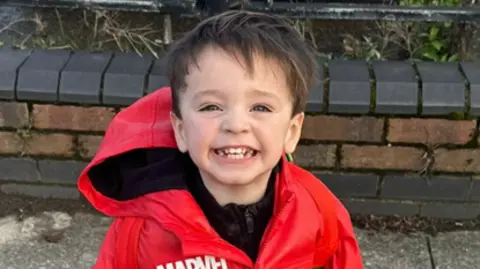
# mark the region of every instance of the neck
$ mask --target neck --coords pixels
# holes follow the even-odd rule
[[[201,171],[200,173],[205,186],[217,202],[222,206],[232,203],[239,205],[246,205],[253,204],[257,202],[262,199],[265,194],[271,172],[270,170],[266,173],[261,175],[250,183],[245,185],[230,185],[222,184],[215,180],[212,180],[208,175],[204,175]]]

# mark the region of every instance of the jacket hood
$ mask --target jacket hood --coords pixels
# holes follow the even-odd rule
[[[163,190],[184,189],[182,180],[176,180],[176,176],[183,176],[185,170],[182,166],[185,155],[178,150],[170,120],[171,102],[171,88],[164,87],[142,98],[116,115],[109,125],[95,156],[79,176],[78,185],[79,190],[96,209],[109,216],[136,215],[141,212],[130,212],[138,206],[131,206],[135,199],[143,195]]]
[[[166,86],[142,98],[116,115],[108,127],[96,155],[79,176],[78,188],[88,201],[99,211],[109,216],[117,217],[132,216],[155,218],[168,230],[172,231],[181,239],[184,253],[195,253],[207,246],[215,248],[221,245],[219,238],[204,216],[200,214],[201,210],[189,192],[186,183],[191,176],[189,171],[195,171],[195,166],[187,154],[182,153],[178,150],[170,120],[171,102],[171,90]],[[281,170],[275,183],[274,211],[272,221],[271,233],[265,241],[270,240],[269,245],[275,246],[282,244],[294,248],[317,241],[317,252],[320,253],[319,264],[323,264],[336,248],[337,242],[337,221],[348,223],[348,215],[339,202],[326,187],[311,174],[289,162],[283,156],[281,162]],[[318,215],[320,211],[322,226],[318,240],[310,239],[299,240],[310,229],[316,229],[308,219]],[[278,249],[271,247],[262,254],[275,260],[278,256]],[[235,259],[235,254],[229,247],[223,255],[227,258]],[[291,232],[275,236],[285,224]],[[342,209],[340,219],[336,216],[338,208]],[[296,236],[286,236],[294,232]],[[350,227],[347,233],[353,234]],[[308,190],[315,192],[314,196]],[[189,244],[195,241],[199,244]]]
[[[156,205],[165,203],[165,194],[160,200],[158,195],[154,197],[152,195],[159,192],[177,190],[182,191],[183,205],[188,205],[192,210],[191,214],[182,213],[180,218],[185,219],[199,215],[194,201],[189,193],[187,184],[198,170],[188,155],[179,151],[175,139],[170,119],[171,105],[171,88],[164,87],[142,98],[116,115],[109,125],[95,156],[79,176],[78,185],[79,190],[92,205],[99,211],[110,216],[149,216],[152,207],[146,205],[155,200]],[[170,210],[176,211],[178,203],[165,205]]]

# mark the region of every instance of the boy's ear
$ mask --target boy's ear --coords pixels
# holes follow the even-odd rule
[[[304,118],[304,113],[303,112],[296,114],[290,121],[290,125],[285,138],[285,144],[284,142],[285,147],[284,149],[285,153],[290,154],[294,152],[299,141],[301,136],[301,134]]]
[[[178,149],[182,152],[185,153],[187,150],[187,146],[185,136],[183,121],[172,111],[170,113],[170,118],[173,129]]]

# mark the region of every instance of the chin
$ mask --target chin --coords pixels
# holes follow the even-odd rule
[[[248,185],[252,183],[254,183],[254,181],[252,178],[248,177],[249,178],[241,177],[236,177],[232,176],[228,177],[228,176],[223,177],[223,176],[217,178],[217,181],[224,185],[241,186]]]

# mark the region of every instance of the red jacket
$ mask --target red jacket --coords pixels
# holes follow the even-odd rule
[[[241,251],[220,238],[209,224],[201,210],[185,187],[184,169],[179,165],[178,154],[169,118],[171,103],[170,89],[163,88],[139,100],[134,104],[120,112],[111,123],[95,157],[79,177],[78,187],[91,204],[99,211],[115,218],[104,240],[94,269],[114,269],[115,251],[115,243],[119,235],[117,231],[123,217],[133,216],[145,218],[138,245],[138,262],[141,269],[198,269],[202,268],[243,269],[294,269],[313,268],[323,264],[315,264],[322,255],[322,250],[318,247],[331,233],[336,235],[334,254],[329,257],[324,269],[363,269],[362,261],[358,245],[354,235],[349,215],[345,208],[321,182],[308,172],[284,160],[275,187],[274,215],[265,233],[258,258],[255,264]],[[317,208],[314,201],[305,187],[299,183],[298,179],[308,180],[318,182],[319,197],[329,205],[325,208],[333,212],[333,222],[337,227],[334,232],[326,230],[327,221]]]

